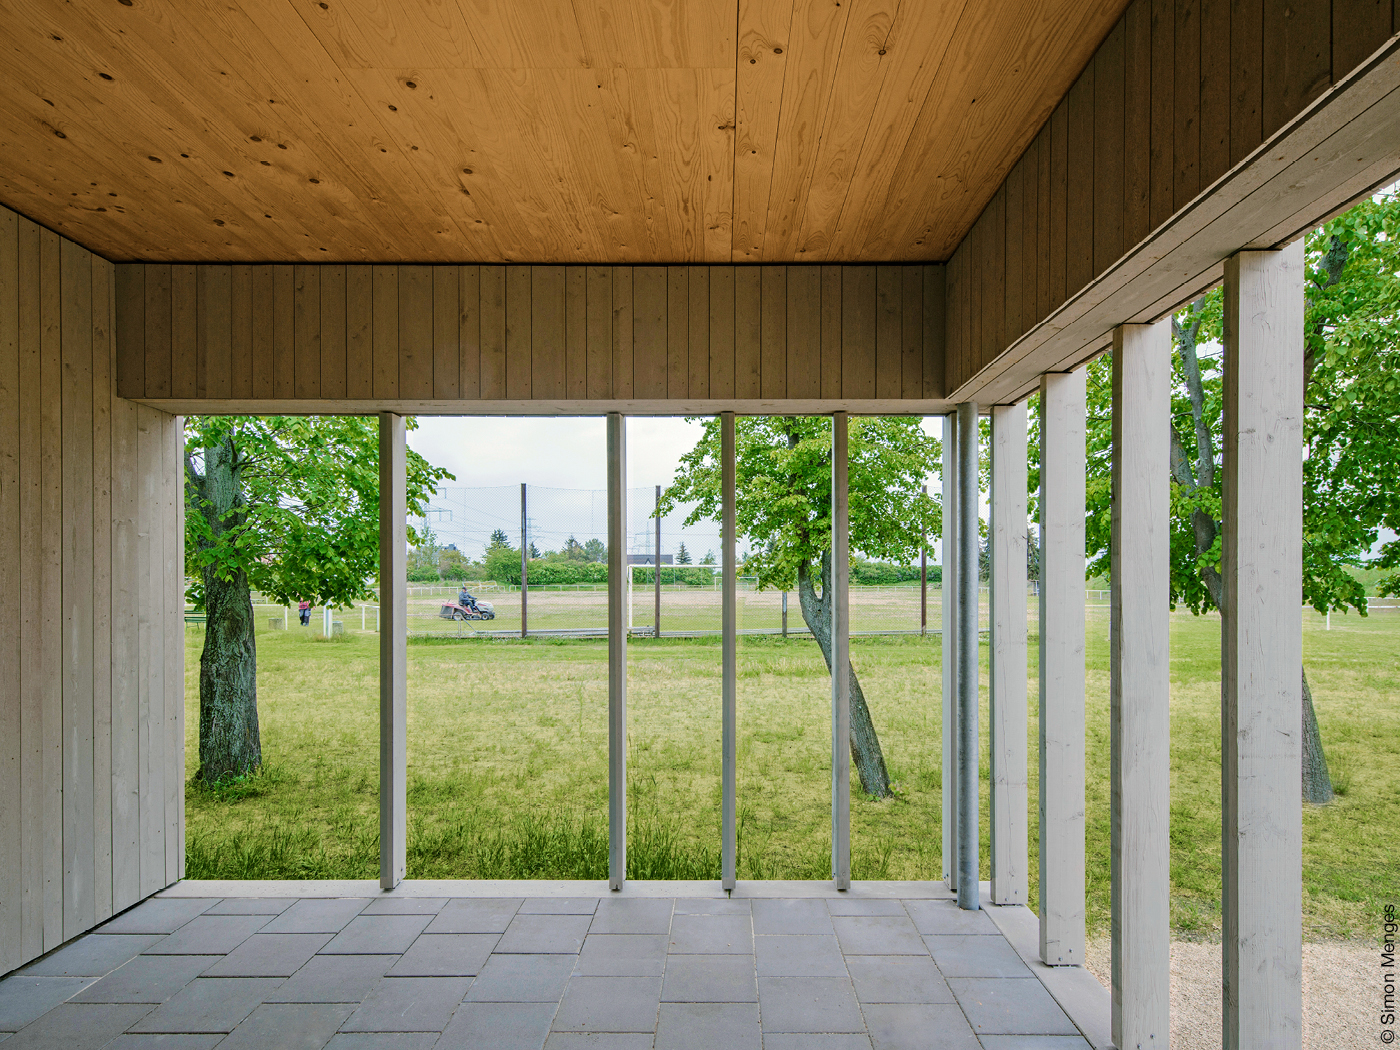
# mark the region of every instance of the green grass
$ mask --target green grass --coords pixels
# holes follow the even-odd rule
[[[409,644],[409,877],[431,878],[600,878],[606,875],[606,645],[603,640],[421,641]],[[377,875],[378,637],[357,632],[326,642],[294,627],[259,633],[259,679],[264,769],[253,777],[211,788],[187,784],[187,874],[197,878],[371,878]],[[1304,620],[1305,651],[1327,752],[1340,789],[1336,803],[1304,813],[1305,926],[1311,935],[1343,936],[1371,928],[1380,902],[1400,897],[1400,850],[1385,832],[1400,820],[1392,773],[1400,747],[1400,667],[1394,659],[1400,615],[1334,616],[1332,632],[1310,613]],[[720,798],[719,644],[714,639],[634,641],[629,645],[629,876],[635,878],[717,878]],[[742,878],[826,878],[829,872],[829,680],[814,642],[763,637],[741,639],[739,650],[739,873]],[[851,650],[878,727],[898,797],[879,803],[863,796],[852,778],[853,873],[858,879],[940,877],[940,645],[935,637],[854,639]],[[1172,828],[1173,921],[1180,933],[1209,935],[1220,923],[1219,620],[1178,615],[1173,617]],[[1092,932],[1108,929],[1108,733],[1106,609],[1090,608],[1087,664],[1087,907]],[[197,768],[198,629],[187,633],[188,769]],[[1034,674],[1030,684],[1031,798],[1036,798]]]

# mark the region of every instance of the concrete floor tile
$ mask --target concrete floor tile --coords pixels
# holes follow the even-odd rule
[[[523,901],[519,910],[521,914],[594,915],[600,898],[592,897],[556,898],[541,897],[537,898],[527,898]]]
[[[611,977],[575,977],[570,980],[553,1025],[555,1031],[589,1032],[654,1032],[661,989],[661,978]]]
[[[493,954],[468,991],[467,1001],[498,1002],[537,1002],[555,1004],[561,999],[576,962],[576,956],[561,954]]]
[[[599,902],[589,934],[668,934],[675,902],[669,899],[627,898],[623,899],[605,899]]]
[[[450,899],[424,931],[432,934],[445,933],[503,933],[521,905],[520,899],[474,899]]]
[[[746,899],[732,899],[721,897],[719,898],[679,898],[675,901],[674,914],[711,915],[750,915],[750,901]]]
[[[853,980],[857,997],[862,1004],[953,1004],[955,1000],[943,977],[929,957],[900,955],[886,956],[849,956],[845,963]]]
[[[741,915],[678,915],[673,918],[670,935],[670,952],[674,954],[751,954],[754,950],[751,918]]]
[[[12,1050],[98,1050],[139,1020],[151,1007],[144,1005],[118,1004],[97,1004],[85,1005],[65,1004],[51,1010],[8,1039],[5,1045]]]
[[[231,915],[209,916],[201,915],[191,920],[174,933],[148,948],[146,954],[202,955],[227,954],[269,922],[272,917],[267,915]]]
[[[392,977],[447,977],[476,976],[485,964],[499,938],[497,934],[424,934],[419,936],[387,973]]]
[[[924,939],[940,971],[946,977],[1029,977],[1034,976],[1014,948],[1004,938],[975,935],[927,935]]]
[[[824,901],[817,899],[758,899],[751,901],[755,935],[817,935],[834,933],[830,915]]]
[[[261,914],[276,915],[286,910],[296,902],[296,898],[272,898],[225,898],[204,913],[209,915],[222,914]]]
[[[162,934],[115,935],[89,934],[24,967],[17,974],[27,976],[82,976],[101,977],[128,961],[162,938]]]
[[[556,1007],[555,1003],[513,1003],[467,1002],[459,1007],[434,1050],[541,1050],[549,1034]]]
[[[322,950],[322,954],[400,954],[406,951],[431,920],[431,916],[411,915],[389,915],[363,916],[354,917]]]
[[[897,917],[906,915],[902,901],[895,899],[850,897],[826,898],[827,909],[832,916],[874,916]]]
[[[289,977],[313,957],[332,938],[331,934],[255,934],[206,970],[206,977]]]
[[[270,933],[339,933],[369,903],[365,898],[330,898],[326,899],[301,899],[270,922],[261,932]]]
[[[1014,1035],[985,1035],[980,1038],[983,1050],[1092,1050],[1090,1043],[1080,1036]]]
[[[537,954],[552,953],[575,954],[580,952],[592,918],[591,914],[539,914],[517,913],[496,947],[496,953],[514,953]]]
[[[451,1020],[453,1013],[465,995],[470,982],[469,978],[451,977],[384,977],[373,989],[342,1027],[345,1032],[441,1032]]]
[[[979,1034],[1075,1035],[1079,1032],[1041,983],[1034,977],[1022,978],[981,978],[949,979],[948,983],[974,1030]]]
[[[948,900],[913,900],[905,902],[908,913],[921,934],[942,935],[988,935],[1001,936],[998,929],[984,910],[968,911],[959,908],[955,902]]]
[[[674,955],[667,959],[662,995],[662,1002],[744,1003],[757,1001],[757,987],[755,975],[755,958],[750,955]]]
[[[408,914],[413,915],[437,915],[447,903],[447,898],[426,898],[402,896],[388,896],[372,899],[361,914],[368,915]]]
[[[139,1032],[199,1033],[229,1032],[255,1009],[281,983],[281,979],[261,978],[197,978],[163,1004],[144,1016],[132,1030]]]
[[[873,1050],[980,1050],[977,1038],[957,1005],[900,1004],[896,1005],[871,1005],[863,1009]]]
[[[832,920],[842,952],[846,955],[926,955],[929,951],[911,920],[902,914],[898,916],[835,916]]]
[[[165,1002],[217,961],[217,956],[138,956],[87,988],[74,998],[74,1002],[95,1003],[145,1003],[156,1004]]]
[[[15,975],[0,981],[0,1031],[17,1031],[43,1014],[76,995],[94,982],[92,977],[59,977]]]
[[[105,1046],[103,1050],[212,1050],[225,1036],[221,1033],[189,1034],[156,1033],[152,1034],[125,1034]]]
[[[552,1032],[545,1044],[545,1050],[652,1050],[653,1038],[651,1034],[607,1033],[572,1033]]]
[[[764,1033],[764,1050],[871,1050],[871,1042],[865,1033],[848,1034],[796,1034]]]
[[[376,955],[319,955],[311,959],[287,981],[266,998],[268,1002],[287,1003],[358,1003],[365,997],[397,959],[393,954]]]
[[[167,934],[172,933],[187,922],[219,903],[218,898],[156,898],[142,902],[99,927],[100,932],[106,934]]]
[[[782,1033],[864,1033],[865,1027],[849,978],[782,977],[778,978],[759,978],[759,999],[765,1032]]]
[[[439,1038],[439,1033],[338,1033],[327,1045],[325,1050],[433,1050]]]
[[[237,1026],[219,1046],[225,1050],[267,1050],[274,1047],[278,1050],[321,1050],[354,1009],[353,1004],[263,1004]]]
[[[763,935],[754,937],[758,976],[766,977],[846,977],[847,969],[835,935]]]
[[[613,976],[658,977],[662,975],[666,961],[668,941],[665,934],[607,934],[590,932],[586,938],[575,969],[576,974],[590,976]]]
[[[757,1004],[733,1003],[663,1003],[660,1008],[654,1050],[714,1050],[721,1047],[725,1050],[761,1050],[762,1040]]]

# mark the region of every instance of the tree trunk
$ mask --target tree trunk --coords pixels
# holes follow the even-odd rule
[[[1312,696],[1304,667],[1301,675],[1302,695],[1302,797],[1305,802],[1321,805],[1333,800],[1333,790],[1314,708]]]
[[[212,568],[203,571],[206,619],[205,640],[201,658],[200,689],[200,767],[197,776],[207,783],[253,772],[262,764],[256,700],[256,657],[253,613],[247,576],[240,570],[230,579],[221,578]],[[197,497],[192,501],[209,526],[216,539],[242,520],[244,504],[239,477],[240,463],[232,436],[226,437],[217,445],[205,450],[203,478],[187,465],[187,475]]]
[[[878,737],[853,664],[849,668],[851,737],[850,744],[852,758],[856,765],[862,789],[873,798],[890,797],[889,778]],[[829,552],[823,554],[821,564],[822,595],[818,598],[809,565],[803,564],[798,568],[798,592],[803,617],[819,646],[829,671],[832,665],[831,610],[831,560]]]

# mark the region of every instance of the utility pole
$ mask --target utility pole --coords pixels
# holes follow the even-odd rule
[[[521,588],[520,592],[521,608],[521,637],[526,638],[528,625],[527,610],[528,582],[528,546],[527,523],[527,494],[526,483],[522,482],[520,487],[521,503]]]
[[[922,537],[920,555],[921,581],[920,624],[920,637],[926,636],[927,622],[927,559],[926,555],[927,533],[925,532]],[[927,485],[923,485],[921,493],[927,497]]]
[[[659,639],[661,635],[661,498],[661,487],[658,483],[655,488],[655,533],[654,600],[655,604],[654,619],[654,638]]]

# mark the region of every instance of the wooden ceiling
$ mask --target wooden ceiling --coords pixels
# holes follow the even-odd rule
[[[779,262],[941,260],[949,255],[1126,5],[1113,0],[542,0],[0,0],[4,74],[0,79],[0,201],[114,260],[420,262]]]

